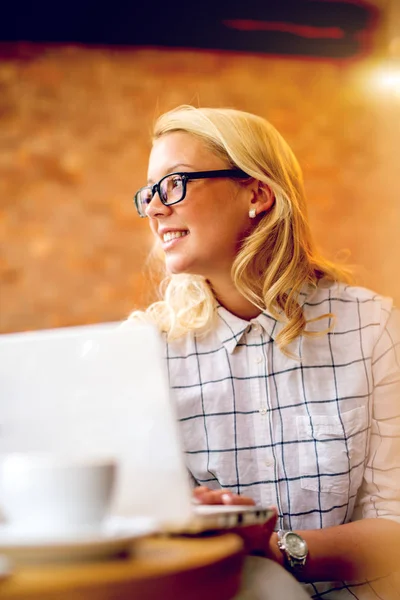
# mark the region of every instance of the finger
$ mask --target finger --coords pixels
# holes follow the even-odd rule
[[[197,486],[193,491],[193,495],[196,500],[202,503],[223,504],[222,497],[224,494],[231,495],[232,493],[227,490],[221,489],[216,490],[212,490],[204,486]]]
[[[197,501],[203,504],[231,504],[235,502],[232,497],[236,496],[231,492],[227,490],[222,489],[216,490],[211,490],[207,488],[200,489],[198,488],[195,497]]]
[[[222,503],[226,505],[245,505],[249,506],[251,505],[255,505],[255,503],[253,499],[245,496],[241,496],[236,494],[230,494],[224,493],[221,497]]]
[[[203,504],[213,504],[238,505],[254,505],[255,503],[253,499],[246,496],[243,496],[236,494],[224,489],[212,490],[204,486],[199,486],[193,489],[194,498]]]
[[[205,486],[198,486],[193,489],[193,494],[196,496],[204,494],[206,492],[210,492],[211,490]]]
[[[220,504],[218,505],[224,504],[224,497],[225,499],[225,503],[229,503],[228,499],[232,494],[228,492],[224,492],[220,490],[216,491],[209,490],[197,496],[197,499],[203,504]]]
[[[250,506],[254,505],[255,503],[253,499],[245,496],[241,496],[225,490],[206,490],[208,491],[201,492],[196,495],[196,499],[203,504],[219,504],[235,506],[241,506],[245,505]]]
[[[212,490],[204,486],[199,486],[193,489],[192,498],[192,502],[196,504],[208,504],[211,500],[211,503],[213,498],[212,495]]]

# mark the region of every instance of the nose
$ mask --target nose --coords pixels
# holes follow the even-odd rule
[[[172,213],[172,208],[169,206],[165,206],[160,200],[158,192],[156,191],[152,199],[146,208],[146,215],[150,218],[154,218],[158,216],[166,216]]]

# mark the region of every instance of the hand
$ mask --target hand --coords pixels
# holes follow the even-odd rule
[[[238,527],[231,530],[242,538],[244,542],[245,550],[248,554],[263,556],[283,564],[282,555],[277,545],[276,534],[274,530],[277,519],[277,511],[273,507],[274,515],[262,525],[250,525]],[[193,500],[201,504],[246,505],[255,505],[254,499],[236,494],[224,489],[212,490],[204,486],[199,486],[193,489]]]
[[[254,505],[255,503],[252,498],[235,494],[226,489],[211,490],[204,486],[199,486],[193,489],[193,500],[201,504],[238,505]]]

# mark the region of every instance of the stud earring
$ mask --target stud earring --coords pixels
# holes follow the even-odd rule
[[[256,210],[257,209],[253,208],[249,210],[249,216],[252,220],[253,219],[256,217]]]

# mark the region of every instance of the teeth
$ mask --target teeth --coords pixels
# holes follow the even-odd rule
[[[168,242],[174,239],[185,236],[188,234],[188,231],[176,231],[172,232],[168,232],[163,235],[163,240],[164,242]]]

